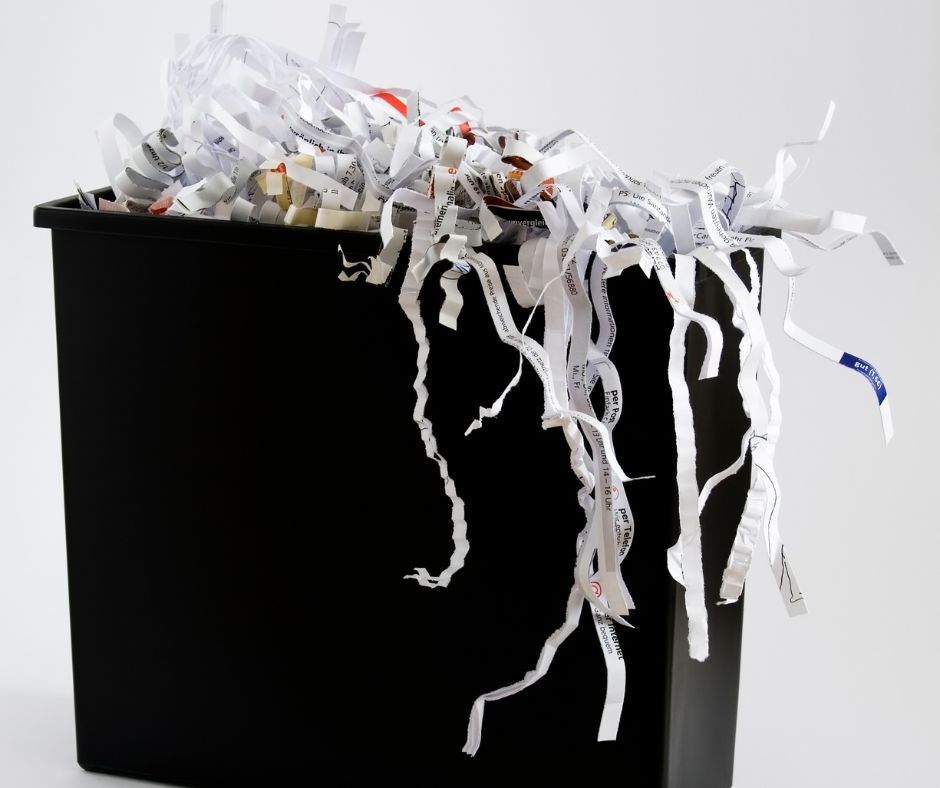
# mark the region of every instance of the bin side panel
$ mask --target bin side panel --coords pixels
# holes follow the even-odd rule
[[[701,517],[706,602],[709,619],[710,657],[702,664],[689,658],[687,644],[688,623],[682,594],[676,594],[673,617],[675,647],[671,653],[666,754],[668,788],[729,788],[732,784],[743,621],[743,598],[735,605],[718,605],[721,580],[743,508],[750,477],[750,458],[739,472],[715,488]],[[718,379],[696,380],[705,354],[705,337],[696,325],[690,328],[687,340],[687,377],[694,414],[697,449],[697,470],[699,486],[736,459],[748,424],[737,388],[740,333],[731,326],[732,306],[720,282],[699,264],[696,272],[697,288],[695,309],[715,317],[723,328],[724,343]],[[732,263],[739,276],[748,283],[748,269],[741,253],[734,253]],[[765,568],[759,556],[754,557],[754,571],[759,579]],[[761,271],[760,250],[753,253]]]
[[[543,682],[518,696],[487,706],[483,748],[474,760],[460,754],[470,706],[476,694],[515,681],[533,666],[545,637],[560,624],[571,579],[575,536],[583,524],[560,430],[542,430],[539,382],[528,369],[501,417],[466,439],[461,435],[481,405],[492,401],[515,371],[518,355],[499,342],[487,316],[479,284],[464,276],[465,308],[457,334],[434,322],[441,298],[433,273],[422,304],[432,342],[429,412],[466,504],[472,545],[465,569],[447,589],[427,590],[401,578],[420,565],[439,572],[449,555],[450,515],[435,465],[426,459],[412,419],[415,344],[391,290],[336,282],[336,255],[269,252],[233,245],[55,230],[53,234],[64,477],[79,761],[87,768],[191,785],[314,785],[335,774],[353,784],[478,784],[483,779],[556,774],[561,765],[609,763],[639,785],[665,785],[670,711],[676,594],[665,570],[664,550],[674,538],[674,443],[665,367],[671,311],[638,270],[611,282],[619,321],[618,364],[631,375],[616,443],[627,473],[658,478],[630,486],[638,532],[624,569],[637,604],[636,630],[621,631],[628,672],[628,698],[620,742],[594,742],[604,694],[603,662],[587,615]]]

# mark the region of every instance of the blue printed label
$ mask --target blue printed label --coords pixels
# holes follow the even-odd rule
[[[843,353],[839,363],[863,375],[869,382],[875,391],[879,404],[883,402],[887,395],[886,388],[880,375],[874,366],[862,359],[848,353]]]

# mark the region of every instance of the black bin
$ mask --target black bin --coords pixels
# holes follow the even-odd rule
[[[451,552],[449,506],[411,418],[416,346],[395,287],[339,282],[339,242],[351,260],[377,251],[375,235],[202,220],[82,211],[72,197],[36,207],[33,223],[52,230],[63,463],[78,760],[85,769],[193,786],[484,785],[494,781],[552,779],[568,766],[643,788],[727,788],[731,785],[743,606],[717,606],[719,582],[746,494],[747,468],[714,492],[702,522],[712,657],[702,665],[688,659],[683,598],[666,571],[665,549],[676,540],[675,441],[666,369],[672,313],[659,287],[633,268],[609,284],[619,331],[613,359],[631,375],[615,440],[626,473],[657,478],[630,484],[637,529],[623,572],[637,605],[633,630],[619,630],[627,667],[627,702],[618,742],[595,742],[606,682],[603,662],[587,612],[544,680],[518,696],[487,705],[482,747],[474,759],[462,754],[469,708],[477,695],[516,680],[533,667],[543,641],[562,621],[582,515],[560,430],[542,431],[540,384],[528,368],[500,417],[466,438],[462,431],[513,375],[519,356],[497,340],[476,277],[463,277],[465,305],[457,333],[437,324],[442,292],[431,280],[421,300],[431,340],[428,412],[467,508],[471,546],[465,567],[446,589],[425,589],[402,577],[421,565],[440,572]],[[705,338],[691,326],[688,357],[702,481],[736,457],[746,422],[736,390],[737,342],[726,342],[719,379],[696,381]],[[729,305],[720,284],[701,272],[696,304],[731,333]],[[496,248],[497,263],[514,264],[514,250]]]

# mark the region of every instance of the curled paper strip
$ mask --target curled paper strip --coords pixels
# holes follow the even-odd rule
[[[784,331],[797,342],[864,377],[875,392],[886,442],[894,432],[885,381],[873,365],[810,334],[794,323],[795,277],[811,270],[810,260],[795,260],[790,243],[830,252],[868,234],[891,266],[904,262],[884,233],[866,230],[864,217],[836,210],[817,217],[796,212],[781,200],[786,183],[797,167],[795,152],[823,141],[835,111],[831,104],[816,138],[780,147],[768,182],[750,187],[743,172],[723,159],[690,178],[653,174],[644,180],[625,172],[580,132],[570,128],[550,135],[487,124],[481,109],[465,96],[437,104],[411,90],[364,82],[352,75],[364,37],[342,6],[332,6],[321,54],[315,59],[249,37],[224,34],[224,4],[212,5],[210,35],[192,44],[178,37],[178,51],[165,70],[166,115],[161,128],[144,134],[127,116],[116,114],[100,127],[98,137],[114,200],[98,199],[78,188],[82,209],[287,225],[378,233],[382,250],[370,260],[347,260],[340,247],[340,282],[388,286],[399,268],[399,304],[411,323],[417,347],[414,414],[427,457],[435,463],[451,509],[452,555],[437,575],[421,567],[407,577],[429,588],[445,588],[463,567],[470,548],[464,502],[426,414],[429,343],[419,304],[431,268],[443,264],[441,324],[461,332],[462,277],[478,278],[491,321],[501,340],[519,353],[519,368],[494,403],[481,408],[467,435],[496,419],[527,366],[537,374],[542,390],[541,425],[563,433],[585,523],[575,545],[570,592],[561,625],[546,640],[534,667],[519,681],[480,696],[472,706],[465,752],[474,754],[481,744],[484,704],[519,692],[540,679],[588,605],[608,676],[597,739],[615,739],[626,695],[626,668],[620,643],[634,603],[621,569],[637,528],[661,526],[635,522],[627,495],[631,481],[618,461],[613,434],[622,416],[622,381],[610,355],[618,335],[606,282],[634,265],[655,281],[673,312],[668,371],[675,420],[679,537],[663,563],[684,591],[692,658],[708,657],[708,620],[700,516],[716,486],[750,464],[749,487],[719,591],[724,604],[739,600],[762,535],[773,576],[789,614],[805,613],[804,599],[780,535],[781,486],[773,464],[781,420],[780,381],[758,308],[762,282],[751,250],[758,250],[790,284]],[[748,421],[738,458],[698,487],[694,417],[686,373],[686,334],[694,322],[708,340],[700,378],[717,377],[724,343],[736,338],[740,363],[737,385]],[[716,320],[695,310],[697,268],[719,279],[734,310],[735,337],[724,337]],[[519,265],[500,267],[481,249],[485,242],[515,250]],[[748,282],[740,278],[730,262],[735,254],[747,261]],[[540,310],[544,317],[542,337],[529,336],[533,317]],[[511,303],[529,313],[521,329],[513,319]]]

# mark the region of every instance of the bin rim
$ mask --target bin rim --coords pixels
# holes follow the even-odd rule
[[[160,239],[171,239],[189,242],[234,245],[312,253],[337,253],[339,246],[348,260],[363,260],[381,252],[381,239],[378,233],[218,220],[207,217],[161,216],[111,211],[94,211],[81,208],[77,194],[36,205],[33,210],[33,225],[38,228]],[[488,242],[482,245],[481,250],[492,256],[498,264],[516,264],[515,253],[519,245]],[[780,230],[753,226],[746,232],[780,237]],[[93,196],[114,199],[111,188],[99,188],[90,192]],[[713,274],[707,270],[700,279],[710,278]]]

